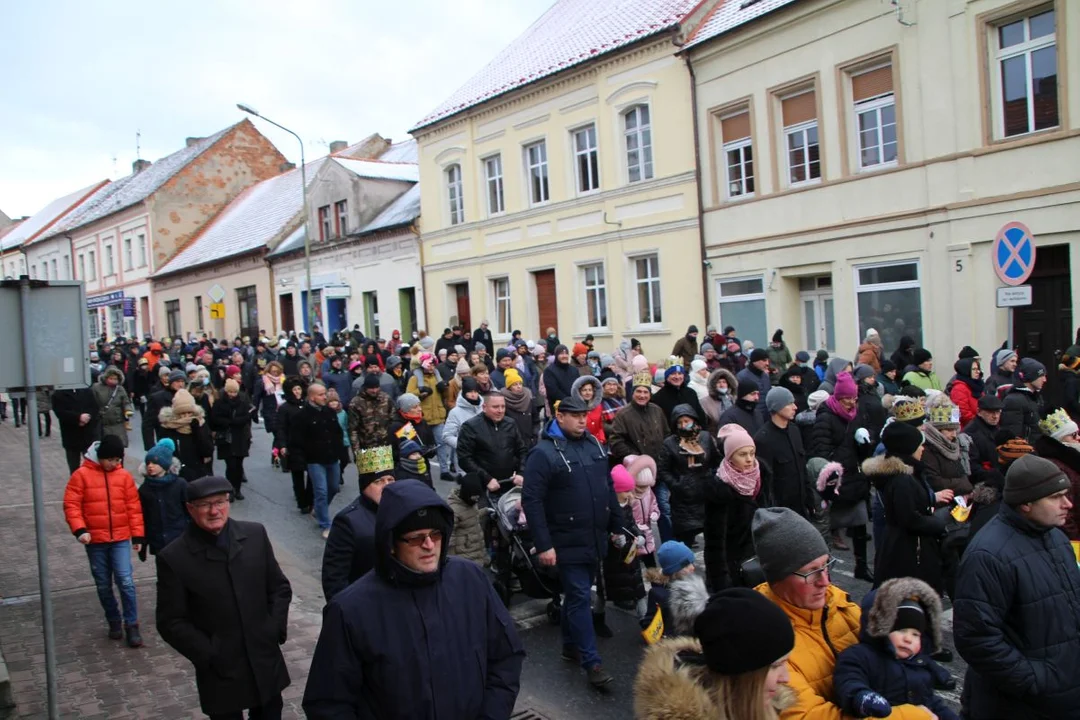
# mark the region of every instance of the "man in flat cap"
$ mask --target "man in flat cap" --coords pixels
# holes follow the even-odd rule
[[[210,476],[191,481],[187,489],[187,508],[192,520],[182,535],[157,554],[158,593],[156,619],[160,636],[194,664],[202,711],[213,719],[240,719],[245,708],[251,718],[279,720],[283,706],[281,691],[291,683],[279,645],[285,642],[291,587],[276,560],[264,526],[257,523],[229,519],[231,484],[224,477]]]

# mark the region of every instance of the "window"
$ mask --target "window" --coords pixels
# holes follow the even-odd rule
[[[49,280],[49,268],[48,261],[43,261],[42,266],[42,280]]]
[[[596,264],[588,265],[582,267],[585,291],[586,311],[586,321],[589,329],[606,328],[608,323],[606,288],[604,266],[601,262]]]
[[[501,155],[496,155],[485,159],[484,163],[487,192],[487,206],[489,215],[496,215],[505,212],[503,174],[501,159]]]
[[[335,202],[335,216],[337,225],[336,229],[338,237],[343,237],[348,234],[347,200],[343,200]]]
[[[378,337],[380,334],[378,301],[377,291],[368,291],[363,293],[363,302],[365,322],[368,337]]]
[[[510,285],[508,277],[492,279],[491,284],[495,310],[495,333],[501,335],[510,335],[512,331],[511,322],[511,308]]]
[[[58,264],[56,258],[51,261],[51,277],[54,281],[59,279],[58,268]]]
[[[898,157],[895,98],[893,92],[892,65],[884,65],[852,76],[851,80],[858,141],[859,170],[895,165]]]
[[[763,278],[757,277],[720,280],[717,284],[717,292],[721,327],[732,326],[736,328],[740,338],[752,340],[756,347],[767,347],[768,337]]]
[[[95,251],[88,251],[88,264],[87,268],[89,273],[88,280],[92,281],[96,280],[97,271]]]
[[[596,125],[591,125],[573,132],[573,143],[575,158],[575,169],[577,178],[577,188],[579,193],[588,193],[599,189],[599,176]]]
[[[131,236],[124,238],[123,242],[124,250],[124,268],[126,271],[130,271],[134,268],[133,261],[133,249]]]
[[[255,286],[236,288],[237,308],[237,314],[240,325],[238,334],[253,336],[257,335],[259,331],[258,309],[257,302],[257,290]]]
[[[450,225],[456,225],[464,222],[464,213],[462,189],[462,173],[460,164],[450,165],[446,170],[446,179],[449,205],[450,219]]]
[[[547,161],[546,142],[542,141],[525,147],[527,173],[528,174],[529,192],[530,203],[534,205],[548,202],[549,198],[548,166]]]
[[[917,346],[922,346],[921,294],[919,276],[919,263],[912,261],[873,265],[855,266],[859,337],[865,337],[866,330],[872,327],[878,329],[885,348],[897,347],[901,336],[907,335],[914,338]]]
[[[203,329],[205,328],[203,312],[203,303],[202,296],[195,296],[195,316],[197,327],[197,329]]]
[[[645,105],[638,105],[624,113],[624,134],[627,154],[628,182],[632,183],[653,178],[653,162],[651,142],[651,124],[649,107]]]
[[[115,268],[113,247],[110,243],[105,246],[105,277],[107,277],[115,275]]]
[[[147,259],[148,255],[146,238],[144,234],[137,234],[139,249],[139,267],[147,267]]]
[[[783,122],[788,171],[788,185],[793,186],[820,180],[820,166],[818,128],[816,108],[816,95],[814,89],[781,99],[781,109]]]
[[[171,337],[178,337],[181,333],[181,329],[179,300],[171,300],[165,302],[165,309],[167,329],[167,334]]]
[[[1000,76],[998,106],[998,131],[1001,137],[1010,137],[1059,126],[1059,115],[1057,89],[1057,60],[1054,10],[1048,10],[996,27],[996,70]]]
[[[64,255],[61,269],[63,274],[66,276],[70,273],[71,264],[69,255]]]
[[[637,320],[639,324],[659,324],[662,320],[662,314],[660,290],[660,279],[657,255],[648,255],[634,258],[636,295],[637,301]]]
[[[754,196],[754,186],[753,153],[749,110],[743,110],[737,113],[721,118],[721,130],[723,142],[723,153],[726,176],[726,194],[729,199]]]
[[[327,241],[331,236],[330,206],[326,205],[318,208],[319,236],[319,241]]]

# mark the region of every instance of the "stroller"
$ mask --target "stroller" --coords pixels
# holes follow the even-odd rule
[[[493,568],[495,589],[506,606],[510,606],[514,591],[515,577],[520,584],[520,592],[532,599],[550,599],[546,609],[547,617],[552,624],[559,624],[561,616],[561,583],[556,569],[540,565],[528,526],[520,521],[521,488],[513,486],[511,481],[501,481],[500,485],[510,488],[500,495],[488,496],[489,507],[485,508],[490,519],[489,540],[494,557]]]

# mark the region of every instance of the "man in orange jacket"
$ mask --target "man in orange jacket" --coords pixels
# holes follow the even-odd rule
[[[105,435],[103,440],[93,443],[87,451],[82,465],[72,474],[65,491],[63,503],[66,520],[73,534],[86,548],[93,578],[109,627],[109,638],[118,640],[125,638],[129,647],[136,648],[143,644],[139,630],[135,587],[133,579],[131,554],[140,550],[146,539],[140,499],[133,477],[123,467],[124,447],[121,439],[113,435]],[[120,588],[122,615],[112,591],[113,582]]]

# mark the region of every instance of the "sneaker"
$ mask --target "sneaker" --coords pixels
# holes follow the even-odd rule
[[[236,500],[241,501],[245,499],[245,497],[242,492],[238,489],[234,492],[234,496]]]
[[[608,673],[599,664],[590,668],[586,671],[589,684],[595,688],[601,688],[607,685],[613,681],[613,677]]]
[[[301,515],[310,515],[313,509],[311,506],[305,506],[298,509]]]
[[[326,529],[322,531],[321,535],[323,539],[327,539],[330,533],[329,529]]]
[[[580,664],[581,660],[580,651],[574,645],[563,645],[562,653],[561,656],[563,660],[577,664]]]
[[[137,622],[136,624],[125,626],[126,644],[131,648],[139,648],[143,646],[143,642]]]
[[[108,634],[109,639],[117,640],[123,639],[124,635],[121,621],[109,621],[108,623],[109,627]]]

